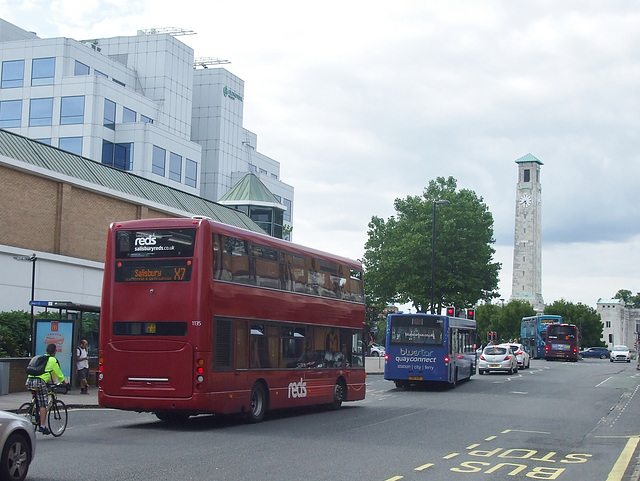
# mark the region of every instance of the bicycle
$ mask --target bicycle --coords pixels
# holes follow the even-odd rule
[[[51,433],[55,437],[60,437],[65,431],[67,426],[68,416],[67,407],[63,401],[57,399],[56,392],[58,386],[63,386],[60,384],[48,384],[48,391],[49,401],[47,405],[47,425]],[[32,393],[32,400],[21,405],[17,412],[20,415],[27,417],[32,423],[35,431],[40,425],[39,409],[35,401],[35,390],[31,389]]]

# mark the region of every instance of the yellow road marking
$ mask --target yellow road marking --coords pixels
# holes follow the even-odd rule
[[[413,469],[416,471],[422,471],[429,468],[429,467],[434,466],[434,463],[428,463]]]
[[[386,480],[384,481],[397,481],[404,478],[402,477],[404,476],[396,476],[389,478]]]
[[[630,438],[627,443],[613,467],[607,478],[607,481],[621,481],[635,450],[640,440],[639,436],[634,438]]]
[[[443,459],[451,459],[459,455],[461,453],[451,453],[451,454],[444,456]]]

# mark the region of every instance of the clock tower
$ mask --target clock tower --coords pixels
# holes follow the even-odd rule
[[[540,170],[543,163],[530,153],[514,161],[518,166],[518,181],[516,190],[515,229],[512,286],[511,299],[528,301],[536,311],[541,313],[544,309],[544,304],[542,296],[542,222]]]

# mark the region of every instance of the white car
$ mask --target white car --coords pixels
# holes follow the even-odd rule
[[[385,355],[385,349],[384,347],[377,344],[373,343],[370,348],[370,355],[374,357],[384,357]]]
[[[0,479],[5,480],[10,480],[21,481],[25,479],[30,465],[35,455],[35,433],[34,426],[28,418],[4,411],[0,411],[0,447],[1,451],[0,464]]]
[[[626,362],[630,363],[631,359],[631,354],[628,347],[624,345],[614,345],[611,351],[610,356],[610,362],[618,361],[622,362],[626,361]]]
[[[522,369],[526,369],[530,367],[530,356],[523,345],[518,343],[505,343],[500,345],[506,345],[511,346],[516,355],[517,360],[518,364],[518,367]]]

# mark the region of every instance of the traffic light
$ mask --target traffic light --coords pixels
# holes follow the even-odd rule
[[[492,339],[493,338],[492,335],[493,334],[492,331],[488,331],[487,334],[487,340],[489,343]]]
[[[446,312],[447,312],[447,316],[454,317],[455,315],[455,307],[451,306],[449,307],[447,307]]]
[[[466,311],[466,318],[474,320],[475,318],[475,309],[473,308],[468,308]]]

